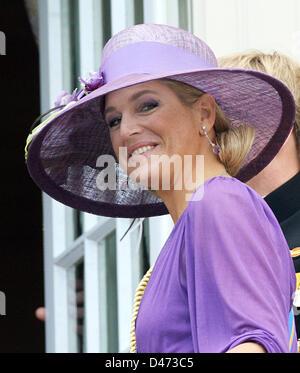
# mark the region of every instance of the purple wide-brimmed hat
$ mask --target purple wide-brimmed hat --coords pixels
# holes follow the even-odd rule
[[[256,136],[252,147],[236,177],[245,183],[265,168],[278,152],[289,134],[293,125],[295,116],[295,103],[292,95],[283,83],[264,73],[242,69],[219,68],[214,54],[206,44],[194,35],[184,30],[164,25],[143,24],[131,27],[113,36],[106,45],[102,54],[102,62],[99,73],[91,75],[88,81],[80,79],[83,84],[83,90],[70,96],[62,95],[55,105],[68,104],[61,110],[56,112],[32,131],[27,140],[26,153],[28,169],[32,178],[41,189],[56,200],[78,210],[94,214],[113,217],[148,217],[169,214],[163,201],[138,184],[135,188],[122,188],[128,181],[128,176],[119,165],[111,143],[109,130],[103,118],[103,111],[104,96],[110,92],[133,85],[162,78],[167,78],[186,83],[212,95],[230,120],[233,128],[246,123],[255,128]],[[109,164],[116,178],[116,188],[107,188],[107,179],[103,175]],[[107,155],[108,164],[104,164],[97,161],[100,155]]]

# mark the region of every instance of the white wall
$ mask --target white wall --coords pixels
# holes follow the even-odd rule
[[[300,60],[300,0],[193,0],[194,11],[193,12],[194,33],[208,43],[218,57],[227,54],[241,52],[248,49],[257,49],[267,52],[278,50]]]

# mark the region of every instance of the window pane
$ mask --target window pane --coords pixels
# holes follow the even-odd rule
[[[118,319],[117,315],[118,310],[117,299],[117,281],[116,258],[116,233],[114,232],[107,236],[106,239],[99,243],[99,277],[100,285],[99,283],[100,295],[100,325],[101,333],[100,337],[101,343],[101,352],[110,352],[108,353],[118,352]]]
[[[111,5],[110,0],[102,0],[102,26],[103,44],[106,44],[109,39],[110,39],[111,35]]]
[[[108,311],[107,315],[108,335],[108,352],[118,352],[118,338],[117,305],[117,280],[116,257],[116,234],[115,232],[106,237],[106,247],[107,269],[106,273],[107,279],[107,307]]]
[[[68,303],[69,325],[69,351],[73,353],[74,352],[80,353],[85,352],[85,346],[84,313],[84,264],[83,260],[68,271]]]
[[[83,231],[83,213],[79,211],[75,210],[73,210],[74,212],[74,219],[75,235],[74,239],[75,239],[81,235],[82,235]]]
[[[64,90],[70,92],[74,90],[78,84],[77,76],[79,75],[79,31],[78,27],[79,23],[78,12],[78,0],[61,0],[62,26],[62,41],[63,63],[63,82]]]
[[[150,267],[150,246],[149,227],[149,220],[150,219],[146,218],[143,223],[143,233],[141,245],[142,255],[142,273],[143,275],[147,272]]]
[[[149,251],[150,253],[149,244],[149,219],[144,219],[142,229],[142,235],[140,240],[140,232],[141,226],[135,229],[130,233],[131,245],[131,250],[132,272],[132,277],[134,288],[133,290],[135,291],[141,279],[150,267],[150,259],[149,261],[150,256]],[[140,223],[139,219],[135,219],[134,224],[132,225],[136,226]]]
[[[190,30],[191,30],[191,0],[178,0],[179,14],[179,27],[183,29]]]
[[[82,235],[83,231],[83,213],[80,212],[74,209],[68,207],[67,206],[65,210],[66,226],[66,246],[68,247],[73,244],[73,243],[78,237]]]
[[[143,1],[139,0],[134,0],[135,18],[135,24],[139,24],[143,23],[144,3]]]

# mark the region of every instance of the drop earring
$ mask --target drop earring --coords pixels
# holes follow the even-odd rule
[[[211,145],[213,149],[213,153],[217,155],[219,154],[221,149],[220,148],[220,147],[212,142],[209,137],[206,131],[206,126],[202,126],[202,131],[203,129],[204,134],[208,140]]]

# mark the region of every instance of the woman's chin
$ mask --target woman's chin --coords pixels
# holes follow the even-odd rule
[[[145,189],[154,193],[160,190],[162,184],[160,178],[152,175],[152,178],[150,173],[146,173],[144,174],[140,171],[137,175],[134,171],[133,173],[128,173],[129,177],[129,178],[133,184],[131,185],[135,185],[136,183],[141,186]]]

